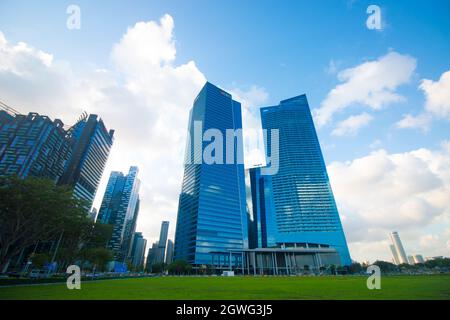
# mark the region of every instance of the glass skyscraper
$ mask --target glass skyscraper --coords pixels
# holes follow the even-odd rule
[[[202,138],[208,129],[212,129],[226,137],[226,130],[242,129],[241,104],[233,100],[230,94],[207,82],[198,95],[190,112],[188,131],[192,139],[188,139],[182,189],[179,199],[179,203],[175,239],[174,260],[182,259],[194,265],[213,264],[213,253],[227,253],[230,248],[240,250],[248,246],[247,221],[245,202],[245,181],[243,159],[238,159],[238,149],[242,147],[242,132],[237,132],[235,139],[233,138],[231,149],[235,151],[232,163],[225,161],[221,164],[217,163],[209,164],[202,160],[202,154],[209,143]],[[201,151],[196,148],[195,144],[199,137],[195,129],[201,124]],[[214,154],[220,158],[221,151],[215,150]]]
[[[77,122],[77,123],[68,130],[68,135],[71,140],[72,146],[72,156],[65,169],[64,173],[59,181],[59,184],[71,185],[74,189],[74,194],[76,198],[84,199],[87,203],[87,210],[91,207],[106,164],[113,141],[114,130],[107,130],[102,120],[96,115],[91,114],[88,117],[85,113]]]
[[[278,172],[267,179],[261,179],[258,169],[251,176],[255,183],[255,190],[263,200],[255,201],[258,205],[259,215],[252,217],[260,220],[255,222],[259,227],[261,240],[258,245],[274,246],[291,244],[309,247],[332,247],[338,251],[343,265],[351,264],[350,255],[333,194],[329,181],[325,164],[309,107],[306,94],[282,101],[278,106],[265,107],[260,109],[262,125],[263,129],[268,129],[268,136],[271,129],[279,129],[279,161]],[[266,142],[266,155],[271,155],[273,147],[270,137]],[[269,193],[271,198],[263,197]],[[273,191],[267,193],[268,188]]]
[[[110,176],[99,212],[97,221],[101,223],[113,225],[113,234],[107,246],[114,252],[115,261],[121,262],[125,262],[131,252],[131,243],[132,237],[135,231],[137,217],[139,212],[139,192],[140,182],[137,177],[138,173],[138,168],[132,166],[126,176],[121,172],[112,171]]]
[[[166,247],[168,236],[169,225],[169,221],[163,221],[161,225],[160,235],[158,243],[158,248],[155,259],[154,263],[162,263],[165,261]]]
[[[143,238],[143,236],[141,232],[135,232],[133,237],[131,250],[130,253],[130,261],[133,265],[134,267],[142,269],[144,264],[145,249],[146,249],[147,240]]]

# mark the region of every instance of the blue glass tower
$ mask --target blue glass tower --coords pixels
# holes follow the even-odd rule
[[[268,232],[267,245],[272,246],[290,243],[304,245],[308,247],[333,247],[338,251],[343,265],[352,264],[346,240],[330,184],[325,164],[305,94],[296,97],[282,101],[278,106],[265,107],[260,109],[263,129],[268,129],[269,136],[271,129],[279,129],[279,163],[278,172],[270,177],[270,181],[266,181],[266,186],[269,182],[272,192],[270,205],[274,210],[265,216],[265,228],[273,231]],[[266,153],[271,156],[273,147],[271,139],[266,140]]]
[[[245,203],[245,181],[243,159],[239,159],[237,150],[242,147],[242,132],[238,132],[231,142],[231,150],[235,151],[233,155],[234,161],[229,162],[222,159],[217,162],[210,164],[203,161],[202,155],[209,144],[204,138],[206,132],[211,129],[221,133],[222,137],[227,137],[226,129],[233,130],[242,129],[241,104],[233,100],[230,94],[207,82],[198,95],[190,112],[189,127],[189,136],[193,139],[188,139],[182,189],[179,199],[179,204],[175,238],[174,260],[181,259],[195,265],[213,264],[213,253],[227,253],[229,249],[242,249],[248,246],[247,221]],[[212,154],[218,157],[222,154],[224,158],[231,155],[216,149]],[[196,142],[200,133],[201,148],[196,147]],[[201,125],[201,129],[198,133],[195,128]]]
[[[129,173],[125,175],[121,172],[111,172],[99,212],[97,221],[101,223],[113,225],[113,232],[110,240],[108,246],[114,253],[115,260],[121,262],[125,262],[131,252],[130,251],[132,237],[135,231],[137,217],[139,212],[139,192],[140,182],[137,177],[138,171],[138,167],[130,167]]]

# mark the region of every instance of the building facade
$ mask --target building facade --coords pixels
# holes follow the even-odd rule
[[[133,238],[132,242],[132,246],[130,256],[130,261],[134,267],[139,269],[143,269],[145,252],[146,248],[147,240],[143,238],[143,236],[141,232],[135,232]]]
[[[138,167],[130,167],[128,174],[126,176],[121,172],[113,171],[110,176],[99,212],[97,220],[101,223],[113,225],[113,234],[107,246],[114,252],[114,259],[118,262],[125,262],[130,253],[132,237],[135,231],[136,222],[139,212],[139,192],[140,182],[137,177],[138,171]]]
[[[77,122],[77,123],[68,130],[68,135],[71,140],[72,146],[72,155],[65,168],[64,173],[59,181],[59,184],[69,185],[74,188],[74,196],[78,198],[86,201],[86,207],[89,210],[94,200],[98,186],[100,182],[113,141],[114,130],[107,130],[102,120],[96,115],[91,114],[88,117],[85,113]]]
[[[167,246],[165,259],[165,263],[168,265],[170,265],[173,261],[174,248],[174,244],[172,240],[170,238],[167,242]]]
[[[32,112],[27,115],[16,114],[10,113],[4,110],[0,110],[0,175],[16,175],[21,178],[32,176],[51,179],[56,183],[62,176],[67,162],[71,156],[71,145],[67,137],[62,121],[57,119],[53,121],[48,117],[40,115]]]
[[[156,254],[154,263],[163,263],[165,262],[166,252],[166,248],[168,236],[169,225],[169,221],[163,221],[161,225],[159,241],[158,242],[158,248]]]
[[[248,247],[248,233],[245,200],[245,180],[243,159],[239,158],[239,150],[243,150],[242,127],[241,107],[240,103],[233,100],[230,94],[207,82],[196,98],[190,113],[188,131],[189,137],[187,145],[182,190],[180,194],[175,238],[174,260],[184,260],[195,265],[212,264],[212,252],[225,252],[231,249],[242,249]],[[204,161],[204,153],[211,148],[210,141],[214,140],[207,135],[213,131],[224,139],[227,135],[227,129],[236,133],[231,142],[231,147],[226,151],[234,151],[231,155],[215,148],[214,154],[217,158],[212,163]],[[232,161],[223,161],[219,155],[231,156]],[[199,149],[197,144],[199,139],[201,144]]]
[[[392,242],[391,252],[393,253],[394,261],[396,261],[396,264],[408,264],[409,262],[406,253],[404,249],[398,233],[399,232],[393,231],[395,232],[390,233],[390,238]]]
[[[267,160],[269,155],[277,157],[277,170],[266,179],[258,177],[258,169],[253,170],[254,189],[259,198],[256,202],[260,212],[260,217],[256,216],[256,222],[261,228],[256,230],[261,240],[257,246],[277,247],[334,248],[339,254],[341,264],[346,265],[352,264],[345,236],[331,187],[322,153],[307,100],[306,95],[301,95],[296,97],[281,101],[277,106],[264,107],[260,109],[262,126],[270,137],[265,142]],[[272,145],[271,134],[278,132],[279,139],[277,145]],[[261,189],[261,180],[263,185]]]

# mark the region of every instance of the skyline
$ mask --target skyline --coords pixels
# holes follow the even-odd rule
[[[239,48],[242,58],[230,51],[210,50],[219,38],[225,42],[218,49],[247,37],[259,27],[266,32],[268,28],[257,23],[266,15],[261,11],[271,5],[264,1],[255,14],[258,19],[245,22],[242,36],[233,31],[237,26],[221,30],[210,44],[197,24],[189,25],[187,21],[198,2],[182,16],[180,12],[185,5],[152,4],[154,10],[138,12],[143,3],[122,12],[117,2],[111,5],[111,16],[99,10],[100,5],[79,1],[82,12],[81,31],[68,31],[65,26],[67,4],[46,4],[26,12],[47,17],[41,27],[28,20],[20,9],[23,3],[4,1],[0,4],[0,100],[24,113],[34,111],[60,119],[66,124],[74,123],[83,110],[100,115],[108,129],[116,129],[116,139],[95,201],[98,209],[110,171],[124,171],[133,164],[140,168],[142,184],[141,210],[137,230],[142,231],[150,243],[157,239],[160,221],[168,220],[175,226],[178,196],[180,192],[188,111],[197,93],[207,78],[230,92],[243,106],[244,127],[259,127],[257,116],[259,106],[275,104],[284,98],[306,93],[309,97],[325,159],[352,257],[359,261],[379,258],[390,261],[388,232],[398,229],[409,252],[420,252],[427,256],[450,254],[450,203],[446,196],[450,190],[449,93],[448,55],[450,51],[449,25],[443,14],[449,5],[442,1],[431,24],[431,10],[425,3],[380,5],[387,18],[387,27],[379,32],[365,29],[367,2],[354,2],[350,7],[346,1],[325,5],[308,4],[309,19],[323,15],[310,31],[314,35],[322,34],[318,27],[323,24],[323,34],[329,35],[338,15],[344,22],[338,29],[344,35],[327,37],[331,44],[319,44],[325,48],[303,42],[306,51],[315,49],[314,54],[298,54],[304,48],[295,41],[291,49],[278,55],[272,47],[291,42],[293,31],[299,32],[298,37],[310,38],[298,30],[307,25],[292,20],[284,21],[266,36],[275,43],[253,40]],[[120,13],[126,17],[102,38],[91,23],[99,20],[100,30],[111,26],[111,18]],[[407,32],[413,12],[422,12],[413,28]],[[265,47],[268,55],[256,55],[251,62],[250,54]],[[13,22],[7,15],[12,10],[19,10],[19,18]],[[292,28],[282,39],[278,36],[283,26]],[[221,24],[221,19],[211,25],[210,36]],[[61,35],[70,38],[67,47],[61,46]],[[258,152],[248,153],[246,159],[258,160]],[[407,43],[413,33],[423,41]],[[40,32],[53,34],[45,39],[36,36]],[[342,41],[335,51],[329,49],[336,41]],[[95,9],[99,12],[95,20],[89,12]],[[244,13],[249,5],[236,5]],[[345,51],[343,37],[348,40],[349,48]],[[52,32],[47,28],[54,25],[61,25]],[[217,12],[224,8],[224,4],[217,4]],[[349,28],[354,29],[355,36],[348,35]],[[200,2],[209,8],[213,4]],[[224,16],[231,14],[226,8]]]

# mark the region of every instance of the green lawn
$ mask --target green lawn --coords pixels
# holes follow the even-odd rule
[[[368,290],[366,286],[366,277],[347,276],[343,277],[163,277],[109,280],[94,282],[82,282],[81,290],[68,290],[64,284],[41,285],[0,288],[0,299],[145,299],[234,299],[351,299],[439,299],[450,300],[450,275],[431,275],[429,276],[388,276],[382,277],[381,290]]]

